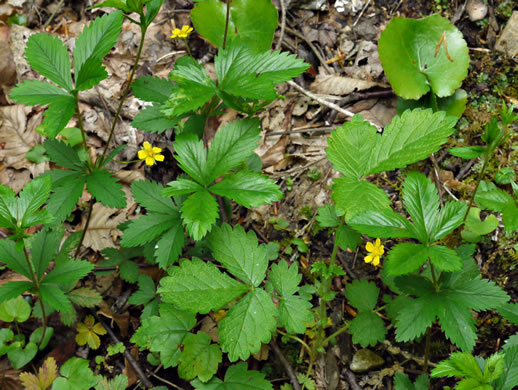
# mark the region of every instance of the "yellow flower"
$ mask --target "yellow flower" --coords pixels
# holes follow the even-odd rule
[[[164,161],[164,156],[160,153],[163,149],[156,147],[154,147],[147,141],[143,143],[143,148],[138,153],[138,158],[141,160],[145,160],[146,165],[152,166],[158,161]]]
[[[375,245],[368,241],[365,247],[366,249],[369,253],[369,255],[365,256],[364,261],[367,263],[372,263],[373,266],[378,266],[380,262],[380,256],[384,254],[384,247],[381,243],[380,238],[376,239]]]
[[[188,37],[188,36],[193,30],[193,28],[188,26],[189,25],[184,25],[181,30],[177,28],[175,28],[172,32],[171,38],[173,39],[180,38],[184,39]]]

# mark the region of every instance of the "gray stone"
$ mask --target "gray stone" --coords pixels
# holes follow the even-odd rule
[[[518,56],[518,11],[513,11],[512,15],[508,21],[501,35],[497,41],[495,47],[495,49],[506,53],[509,57],[514,57]]]
[[[384,364],[384,359],[373,351],[366,349],[361,349],[356,352],[353,357],[352,361],[350,365],[350,369],[354,372],[358,373],[362,373],[367,372],[380,366]]]

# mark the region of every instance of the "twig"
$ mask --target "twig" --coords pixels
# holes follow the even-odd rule
[[[124,352],[125,357],[141,381],[143,385],[147,388],[151,388],[154,386],[147,377],[142,369],[138,363],[131,354],[127,348]],[[99,317],[95,312],[91,311],[91,312],[99,323],[105,328],[112,339],[116,344],[121,343],[121,342],[110,327],[104,322],[104,320]]]
[[[299,133],[314,132],[330,132],[336,129],[336,126],[334,126],[329,127],[323,127],[309,128],[297,130],[286,131],[278,132],[268,133],[265,135],[266,137],[278,135],[295,134]]]
[[[285,27],[286,31],[305,41],[308,46],[309,46],[321,63],[325,70],[328,74],[332,74],[334,73],[331,69],[327,63],[326,59],[324,59],[322,55],[317,49],[313,43],[303,35],[296,31],[288,27]]]
[[[64,2],[64,0],[60,0],[54,11],[50,16],[43,26],[43,30],[45,31],[46,29],[50,24],[60,8]]]
[[[356,381],[356,380],[355,376],[353,372],[347,368],[345,368],[344,371],[344,373],[348,382],[351,387],[352,390],[362,390],[362,389],[358,384]]]
[[[275,50],[279,50],[281,48],[282,42],[284,38],[286,23],[286,9],[285,0],[280,0],[281,12],[281,27],[279,37],[275,47]]]
[[[476,160],[474,159],[473,159],[467,163],[458,173],[455,177],[456,180],[462,180],[467,174],[469,170],[470,172],[471,167],[475,164]]]
[[[363,8],[355,21],[352,26],[354,27],[359,21],[363,14],[370,4],[370,0],[368,0],[364,7]]]
[[[149,370],[146,371],[151,375],[160,381],[178,390],[184,390],[183,388],[157,375],[156,373]]]
[[[270,343],[270,345],[284,367],[289,377],[294,390],[301,390],[301,388],[296,376],[296,374],[294,370],[283,354],[281,350],[274,339],[272,339]]]
[[[292,81],[287,81],[288,84],[307,96],[319,103],[325,106],[343,114],[349,117],[352,117],[356,114],[335,104],[322,99],[312,92],[308,91]],[[375,126],[378,131],[382,129],[374,123],[369,121],[371,125]]]

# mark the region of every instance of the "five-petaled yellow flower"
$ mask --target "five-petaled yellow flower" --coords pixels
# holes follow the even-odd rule
[[[374,244],[370,242],[367,242],[365,247],[366,249],[369,253],[369,255],[365,256],[364,261],[367,263],[371,263],[372,261],[372,265],[376,267],[378,266],[380,262],[380,258],[384,253],[384,247],[381,243],[380,239],[378,238]]]
[[[173,29],[171,37],[173,39],[180,38],[184,39],[188,37],[188,36],[193,30],[193,28],[188,26],[189,25],[185,25],[180,29],[177,28]]]
[[[138,153],[138,158],[141,160],[145,160],[145,163],[150,166],[154,165],[158,161],[164,161],[164,156],[160,153],[163,149],[156,147],[154,147],[147,141],[143,143],[143,148]]]

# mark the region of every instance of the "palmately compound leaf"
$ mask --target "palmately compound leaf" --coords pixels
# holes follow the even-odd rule
[[[273,386],[265,378],[264,374],[255,370],[248,371],[246,362],[242,362],[229,366],[225,375],[224,382],[214,376],[209,382],[205,384],[198,380],[197,379],[191,382],[196,390],[240,390],[244,389],[257,390],[273,390]]]
[[[233,362],[239,359],[246,360],[252,354],[257,353],[260,349],[262,343],[268,343],[277,325],[277,319],[278,311],[272,301],[271,296],[262,289],[256,288],[245,296],[234,306],[230,310],[225,317],[219,324],[218,334],[219,334],[221,347],[223,351],[228,353],[229,360]]]
[[[333,190],[331,197],[335,201],[337,210],[344,213],[346,221],[353,217],[374,209],[380,210],[387,209],[391,202],[386,193],[374,184],[367,181],[359,181],[345,177],[334,179]]]
[[[275,90],[275,86],[298,76],[308,68],[308,64],[292,55],[290,55],[286,52],[269,52],[255,53],[249,47],[242,45],[235,45],[225,50],[220,50],[215,59],[215,64],[220,90],[229,94],[246,98],[260,100],[274,100],[277,95]]]
[[[162,78],[150,76],[144,76],[137,79],[132,85],[132,89],[134,96],[145,101],[151,102],[164,103],[169,97],[173,91],[174,85],[171,81]]]
[[[257,147],[259,139],[260,128],[258,119],[244,119],[231,122],[219,129],[215,135],[208,153],[207,164],[207,181],[210,183],[223,174],[245,161],[252,154],[253,150]]]
[[[264,280],[268,265],[267,248],[265,245],[258,245],[258,241],[254,232],[250,231],[247,233],[240,225],[236,225],[232,231],[231,225],[225,224],[220,227],[215,227],[209,237],[209,244],[215,258],[233,275],[251,286],[258,287],[260,283]]]
[[[160,316],[153,316],[142,321],[142,324],[132,337],[131,341],[140,347],[149,349],[152,352],[160,353],[160,360],[165,368],[177,366],[182,352],[180,347],[188,333],[196,324],[196,318],[194,313],[180,310],[175,308],[171,305],[164,304],[159,307]]]
[[[360,179],[368,170],[370,157],[376,142],[376,136],[377,132],[376,128],[366,121],[360,116],[356,115],[353,119],[335,130],[328,139],[328,148],[326,148],[327,158],[333,165],[334,169],[340,172],[349,178],[356,179]]]
[[[246,170],[243,170],[236,173],[232,173],[227,176],[221,181],[209,187],[209,191],[215,194],[226,197],[245,207],[250,208],[259,207],[260,205],[269,204],[282,199],[283,194],[273,180],[262,174]]]
[[[66,47],[61,40],[50,35],[46,34],[37,34],[30,36],[27,42],[27,48],[25,54],[27,61],[31,67],[42,75],[70,92],[73,88],[70,65],[70,59]]]
[[[123,13],[120,11],[116,11],[104,15],[104,16],[96,19],[87,27],[83,31],[76,40],[76,45],[73,52],[74,58],[73,62],[75,74],[79,75],[83,67],[90,58],[102,59],[106,56],[118,40],[122,26],[123,18]]]
[[[377,314],[371,311],[360,311],[355,318],[351,321],[349,330],[353,336],[352,340],[354,344],[359,344],[363,347],[366,347],[370,345],[374,345],[385,340],[386,329],[383,321]]]
[[[140,274],[138,280],[139,290],[132,294],[128,301],[130,304],[137,305],[143,305],[153,300],[156,296],[156,292],[155,283],[150,276],[145,274]]]
[[[197,191],[203,190],[202,186],[196,182],[192,180],[182,178],[178,178],[175,180],[166,184],[169,186],[162,191],[162,195],[167,197],[181,195],[187,195]]]
[[[466,77],[469,64],[469,57],[467,45],[458,29],[445,18],[438,15],[433,15],[422,19],[417,20],[397,17],[391,20],[381,35],[379,42],[379,56],[385,72],[396,94],[406,99],[418,99],[430,90],[440,97],[450,96],[461,86],[462,80]]]
[[[200,240],[209,232],[216,222],[218,215],[218,204],[214,197],[207,190],[200,190],[189,196],[183,203],[181,209],[181,217],[188,233],[195,240]]]
[[[40,210],[41,207],[48,198],[50,193],[51,181],[48,177],[39,177],[26,184],[20,192],[18,198],[16,212],[12,213],[17,216],[18,223],[22,222],[20,227],[24,229],[37,224],[44,224],[52,221],[52,216],[45,210]]]
[[[50,231],[46,230],[42,230],[35,234],[32,242],[31,253],[31,261],[34,270],[38,278],[41,278],[51,262],[57,253],[62,236],[63,235],[55,230]]]
[[[430,154],[437,151],[453,132],[456,121],[455,117],[447,117],[444,112],[434,112],[430,109],[425,110],[419,109],[405,111],[401,116],[396,116],[384,129],[383,134],[378,134],[375,144],[371,150],[370,155],[368,174],[372,174],[404,167],[414,162],[428,158]]]
[[[164,302],[168,302],[173,304],[180,309],[205,314],[213,310],[217,310],[247,292],[249,288],[245,285],[231,278],[227,274],[221,273],[214,264],[204,262],[199,259],[195,258],[191,261],[185,260],[181,262],[180,267],[174,267],[171,271],[170,276],[162,278],[160,287],[158,291],[163,297]]]
[[[75,99],[71,96],[65,96],[61,97],[48,107],[44,114],[44,119],[41,126],[42,133],[51,138],[55,138],[66,126],[75,113],[76,106]]]
[[[118,183],[118,180],[111,173],[104,169],[96,169],[87,176],[86,181],[88,191],[100,202],[107,207],[118,208],[122,208],[126,207],[126,199],[123,191],[122,190],[122,185]]]
[[[379,290],[374,283],[370,282],[366,280],[356,280],[349,284],[348,283],[347,289],[345,295],[348,300],[350,304],[360,311],[370,311],[374,309],[376,305],[379,294]]]
[[[190,333],[185,338],[183,342],[183,352],[180,358],[180,363],[178,367],[178,373],[182,379],[191,380],[198,377],[201,382],[206,382],[212,378],[217,371],[218,366],[222,359],[222,352],[217,344],[211,344],[211,337],[206,333],[200,331],[195,334]]]

